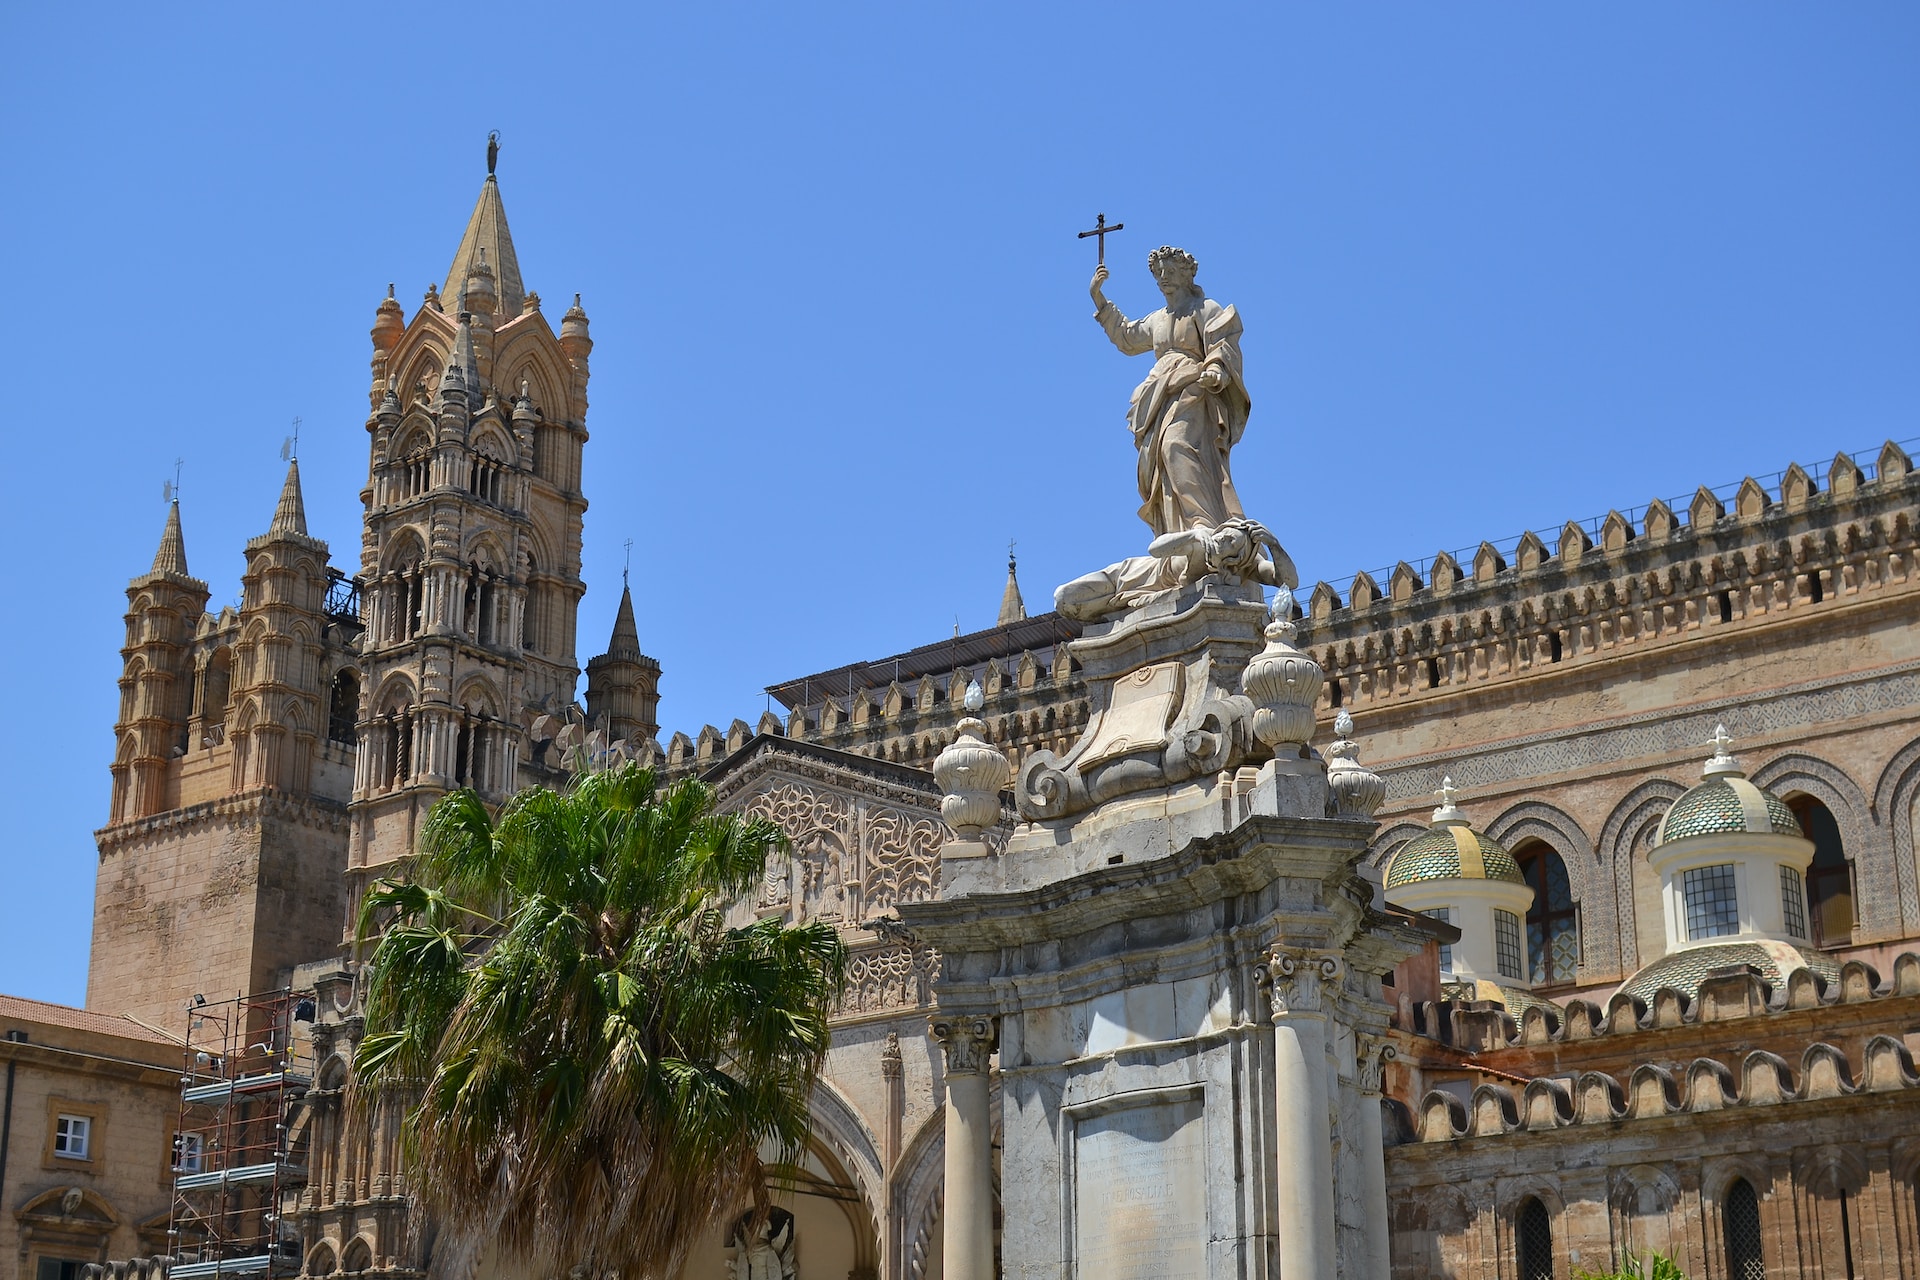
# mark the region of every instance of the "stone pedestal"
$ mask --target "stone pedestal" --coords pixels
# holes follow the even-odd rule
[[[1369,1234],[1385,1224],[1377,1092],[1363,1096],[1361,1050],[1386,1030],[1378,978],[1418,945],[1371,907],[1371,886],[1353,871],[1370,829],[1350,820],[1253,815],[1225,833],[1193,841],[1169,856],[1106,867],[1030,888],[901,905],[902,926],[944,956],[935,1027],[998,1021],[1001,1107],[1002,1272],[1008,1278],[1281,1276],[1286,1280],[1379,1276]],[[949,1079],[947,1272],[981,1256],[957,1217],[977,1180],[974,1102]]]

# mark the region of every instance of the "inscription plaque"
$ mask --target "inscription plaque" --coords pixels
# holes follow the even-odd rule
[[[1146,1102],[1078,1118],[1074,1133],[1074,1273],[1082,1280],[1205,1280],[1207,1238],[1203,1106],[1199,1096]]]

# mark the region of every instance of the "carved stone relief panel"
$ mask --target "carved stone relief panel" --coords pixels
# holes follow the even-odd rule
[[[899,903],[927,900],[937,895],[940,847],[945,833],[939,821],[929,816],[916,816],[891,807],[873,806],[867,808],[862,835],[866,870],[862,888],[867,911],[888,911]]]
[[[902,943],[888,943],[877,946],[856,949],[849,955],[846,982],[837,1013],[844,1016],[870,1014],[928,1005],[940,961],[939,952]]]

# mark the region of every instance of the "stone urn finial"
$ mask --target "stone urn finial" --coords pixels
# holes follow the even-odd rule
[[[963,697],[963,708],[969,713],[958,723],[958,737],[940,753],[932,765],[933,776],[943,792],[941,815],[962,841],[979,841],[984,830],[998,824],[1001,816],[1000,792],[1011,778],[1012,767],[1005,754],[985,741],[986,725],[975,714],[984,704],[984,696],[977,681],[970,683]]]
[[[1265,632],[1266,648],[1249,662],[1242,677],[1242,690],[1255,703],[1254,732],[1260,741],[1275,751],[1276,758],[1309,742],[1315,730],[1315,705],[1324,684],[1324,673],[1314,661],[1291,643],[1297,631],[1293,618],[1294,594],[1284,585],[1277,590]]]
[[[1354,729],[1353,717],[1343,708],[1336,717],[1334,727],[1337,739],[1326,751],[1329,792],[1334,816],[1369,820],[1385,800],[1385,781],[1357,760],[1357,743],[1351,740]]]

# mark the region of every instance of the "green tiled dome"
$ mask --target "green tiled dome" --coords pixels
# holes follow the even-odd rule
[[[1488,879],[1524,883],[1524,877],[1509,852],[1495,841],[1463,824],[1449,824],[1435,827],[1409,841],[1394,854],[1387,868],[1384,886],[1388,889],[1420,881],[1447,879]]]
[[[1744,941],[1729,941],[1685,949],[1653,962],[1630,977],[1618,990],[1650,1002],[1655,991],[1663,987],[1674,988],[1691,1000],[1697,998],[1701,982],[1711,971],[1740,964],[1751,965],[1771,988],[1778,990],[1792,970],[1807,967],[1828,984],[1838,982],[1839,967],[1827,956],[1778,941],[1760,939]]]
[[[1663,820],[1656,843],[1662,845],[1695,836],[1739,832],[1762,834],[1769,832],[1796,837],[1804,835],[1797,818],[1782,800],[1739,775],[1714,776],[1691,789],[1675,802]]]

